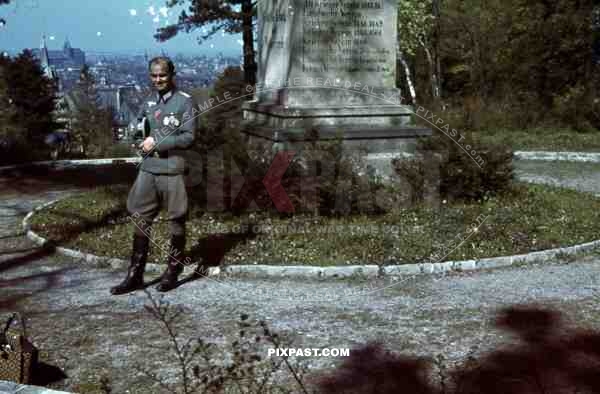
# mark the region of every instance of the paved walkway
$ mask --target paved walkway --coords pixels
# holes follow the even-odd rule
[[[326,348],[353,348],[371,341],[381,341],[390,349],[407,355],[434,356],[441,353],[452,362],[461,362],[469,351],[477,353],[491,350],[501,344],[515,343],[517,338],[491,324],[500,309],[517,304],[535,304],[550,307],[563,314],[568,324],[579,327],[596,328],[600,320],[600,259],[595,255],[573,261],[460,274],[406,278],[398,282],[320,281],[231,279],[226,281],[199,280],[191,281],[164,295],[164,300],[182,307],[185,312],[176,327],[183,337],[197,336],[222,344],[230,342],[238,330],[235,323],[240,314],[247,313],[252,321],[263,319],[295,347]],[[159,346],[168,343],[160,326],[143,308],[149,300],[143,292],[117,297],[109,295],[108,288],[122,279],[124,273],[87,267],[81,263],[37,249],[19,233],[21,219],[32,207],[57,196],[82,190],[78,185],[63,186],[25,179],[0,179],[3,198],[0,207],[0,311],[21,310],[29,317],[29,331],[40,349],[45,362],[64,371],[68,377],[48,387],[68,391],[83,391],[99,387],[101,376],[109,377],[114,393],[163,393],[157,385],[148,390],[152,382],[136,371],[140,368],[155,370],[165,381],[175,381],[177,369],[174,360]],[[326,357],[307,357],[307,366],[313,370],[332,367],[338,360]],[[150,287],[151,295],[159,295]]]

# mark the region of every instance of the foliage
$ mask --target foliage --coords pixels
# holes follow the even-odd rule
[[[239,98],[246,93],[244,79],[242,70],[238,67],[228,67],[217,77],[211,97],[222,102],[219,104],[214,104],[215,109],[210,109],[206,115],[207,123],[207,128],[203,142],[209,148],[226,144],[231,147],[238,146],[240,142],[238,138],[242,120],[242,105],[243,101]]]
[[[365,172],[359,175],[357,158],[342,154],[342,139],[321,142],[316,131],[307,129],[305,135],[307,149],[297,154],[285,173],[282,183],[296,209],[328,215],[338,215],[344,213],[381,213],[382,209],[374,201],[376,194],[381,195],[383,187]],[[257,138],[250,138],[242,132],[242,107],[243,101],[237,98],[248,93],[240,68],[228,67],[217,79],[212,97],[223,101],[205,114],[205,127],[200,133],[199,144],[195,149],[206,152],[222,149],[225,160],[234,163],[243,175],[257,179],[262,179],[268,171],[276,153],[271,142]],[[245,208],[245,202],[254,199],[262,206],[272,206],[270,197],[264,189],[248,188],[247,194],[239,196],[238,202]],[[301,182],[308,182],[318,171],[322,174],[318,186],[318,199],[308,198],[301,192]],[[235,169],[222,169],[220,176],[237,176]],[[244,210],[233,206],[234,201],[227,201],[226,206],[239,214]]]
[[[473,130],[498,125],[498,120],[506,122],[503,126],[517,128],[552,125],[572,127],[581,130],[600,125],[595,94],[598,84],[598,66],[593,60],[594,39],[592,17],[593,2],[572,0],[548,1],[507,0],[477,1],[448,0],[442,3],[440,55],[443,73],[442,77],[445,99],[450,105],[472,119],[465,125]],[[486,113],[496,113],[500,116],[488,117]]]
[[[0,129],[0,143],[5,149],[17,142],[22,143],[24,142],[25,133],[22,125],[13,122],[17,115],[18,110],[12,98],[9,96],[7,83],[4,77],[3,71],[0,80],[0,105],[3,110],[0,113],[0,125],[3,125]]]
[[[12,0],[0,0],[0,6],[10,4],[10,1]],[[0,25],[3,26],[6,24],[6,20],[4,18],[0,18]]]
[[[209,155],[220,153],[223,160],[234,161],[241,168],[245,168],[247,149],[245,139],[240,131],[242,118],[242,112],[241,108],[242,102],[239,98],[246,93],[242,71],[236,67],[228,67],[219,75],[212,91],[200,90],[193,92],[196,106],[203,112],[199,117],[197,137],[196,142],[192,148],[199,155],[204,158],[203,162],[211,166],[211,177],[218,177],[225,179],[224,167],[213,168],[217,160],[209,159]],[[207,196],[207,185],[203,183],[191,190],[191,199],[196,203],[202,204],[206,202]]]
[[[41,144],[45,136],[56,127],[52,118],[55,102],[56,86],[44,76],[42,70],[30,51],[26,50],[15,58],[0,57],[0,68],[8,97],[4,99],[14,105],[10,122],[15,127],[21,128],[24,132],[24,139],[30,145]]]
[[[597,112],[600,108],[598,105],[598,99],[588,100],[585,84],[582,82],[577,82],[576,86],[567,87],[563,93],[554,96],[552,104],[552,114],[556,119],[560,119],[563,123],[570,125],[577,131],[581,131],[585,132],[594,130],[594,125],[600,125],[600,116]]]
[[[506,146],[477,146],[477,156],[473,157],[456,142],[446,136],[437,135],[432,137],[421,139],[417,147],[417,158],[412,160],[394,160],[393,164],[396,172],[400,177],[407,180],[415,193],[413,197],[418,201],[424,199],[425,184],[438,181],[441,198],[453,201],[458,200],[478,200],[503,193],[509,190],[513,174],[512,160],[513,152]],[[425,169],[436,156],[438,158],[439,172],[439,179],[427,180],[425,174],[430,172]],[[437,172],[432,173],[437,176]]]
[[[400,62],[406,78],[406,84],[415,105],[418,97],[420,102],[424,97],[430,97],[437,101],[440,95],[438,50],[439,12],[440,0],[419,1],[415,0],[398,0],[398,20],[397,24],[398,42],[397,58]],[[415,85],[422,80],[424,86],[429,84],[429,89],[420,89],[418,95],[415,89]],[[403,83],[399,81],[399,86],[404,87]],[[423,63],[425,68],[420,67]]]
[[[105,109],[101,108],[101,101],[96,89],[94,78],[90,73],[87,65],[82,68],[77,86],[69,93],[73,99],[75,108],[71,108],[71,115],[72,120],[71,125],[73,135],[73,139],[80,147],[82,153],[87,156],[92,157],[101,157],[112,144],[112,134],[113,110],[109,108]]]
[[[45,136],[58,126],[53,122],[52,115],[55,100],[56,86],[44,76],[40,67],[29,51],[25,51],[15,58],[5,57],[0,57],[0,100],[3,110],[0,116],[0,150],[1,154],[0,162],[7,163],[25,162],[47,157],[47,150],[44,141]]]
[[[211,28],[209,32],[205,33],[199,40],[201,42],[207,39],[222,29],[225,33],[234,34],[242,32],[241,19],[241,14],[234,9],[234,6],[240,5],[242,1],[238,0],[222,2],[215,2],[196,0],[192,0],[189,5],[188,12],[182,11],[179,16],[178,23],[167,27],[159,28],[155,36],[157,39],[164,40],[172,38],[180,31],[189,32],[205,25],[214,24]],[[188,2],[185,0],[171,0],[167,2],[167,6],[172,8]]]
[[[254,85],[256,78],[256,65],[254,57],[253,19],[256,11],[255,2],[247,0],[211,1],[203,0],[189,0],[189,5],[188,12],[182,11],[178,18],[178,22],[158,29],[155,38],[160,41],[168,40],[176,35],[181,31],[188,33],[198,28],[205,26],[209,26],[209,31],[197,39],[200,45],[220,30],[229,34],[235,34],[242,33],[244,48],[244,66],[246,83]],[[188,0],[168,0],[167,7],[173,7],[185,4]],[[240,11],[235,10],[240,5]]]
[[[432,8],[432,0],[425,1],[411,0],[398,0],[398,42],[402,51],[410,56],[414,56],[419,48],[427,41],[432,29],[434,17],[431,12]]]

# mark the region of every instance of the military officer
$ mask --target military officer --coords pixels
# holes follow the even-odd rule
[[[149,249],[151,225],[163,204],[167,207],[171,246],[166,268],[157,287],[157,291],[169,291],[177,285],[177,278],[183,269],[183,253],[186,242],[185,227],[188,205],[188,200],[183,177],[187,166],[183,154],[194,142],[196,121],[193,112],[193,104],[190,95],[177,89],[174,83],[175,67],[171,60],[165,57],[156,57],[149,62],[150,77],[154,90],[146,99],[140,112],[138,120],[145,119],[145,128],[150,132],[139,145],[143,155],[140,170],[128,196],[127,207],[134,223],[133,249],[129,269],[124,281],[110,290],[113,295],[124,294],[144,287],[143,276]]]

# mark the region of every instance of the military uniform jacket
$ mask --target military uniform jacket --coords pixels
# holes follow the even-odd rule
[[[193,103],[190,95],[175,88],[162,96],[155,92],[151,93],[144,101],[137,118],[146,117],[150,131],[149,135],[154,138],[156,145],[154,149],[150,154],[145,154],[140,170],[159,175],[172,175],[185,174],[185,153],[192,145],[195,139],[196,119],[193,109]]]

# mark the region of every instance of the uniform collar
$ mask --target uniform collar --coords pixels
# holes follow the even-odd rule
[[[174,95],[175,89],[176,88],[173,88],[165,94],[161,96],[157,91],[156,95],[156,99],[157,103],[167,103],[172,96]]]

